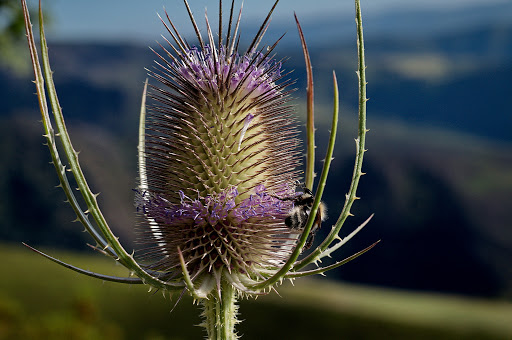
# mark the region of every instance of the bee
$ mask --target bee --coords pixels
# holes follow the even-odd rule
[[[303,184],[299,186],[304,190],[301,194],[288,197],[275,197],[283,201],[293,201],[293,208],[290,210],[288,215],[285,219],[285,225],[291,229],[296,229],[301,230],[306,226],[315,198],[314,194]],[[316,232],[320,229],[322,221],[325,221],[327,217],[327,206],[321,201],[314,221],[314,222],[304,248],[306,250],[312,246]]]

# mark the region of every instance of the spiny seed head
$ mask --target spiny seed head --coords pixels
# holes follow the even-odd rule
[[[207,19],[208,45],[198,34],[199,47],[190,47],[170,22],[173,31],[166,26],[173,39],[158,57],[155,68],[149,74],[160,83],[152,87],[149,96],[152,100],[146,118],[145,151],[145,168],[141,178],[147,178],[137,191],[136,204],[141,217],[139,226],[147,244],[144,255],[150,262],[150,269],[158,271],[171,280],[182,276],[180,252],[195,286],[208,291],[225,279],[241,291],[248,291],[248,286],[262,279],[262,273],[275,271],[287,260],[296,242],[297,234],[285,226],[284,221],[293,203],[278,198],[295,194],[291,184],[299,177],[300,158],[297,125],[286,89],[287,83],[281,80],[282,64],[270,55],[273,48],[257,51],[257,44],[263,34],[259,32],[249,50],[242,54],[237,53],[238,39],[237,28],[231,37],[229,31],[225,44],[214,42]]]

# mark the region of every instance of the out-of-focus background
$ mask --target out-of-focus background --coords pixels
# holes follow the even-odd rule
[[[374,212],[373,221],[335,257],[344,258],[378,240],[383,240],[370,252],[322,278],[297,281],[297,287],[284,286],[275,294],[241,303],[243,339],[276,338],[309,339],[314,331],[320,339],[424,338],[455,339],[512,339],[512,3],[506,0],[441,1],[369,0],[362,2],[366,44],[368,92],[368,149],[355,214],[345,225],[344,236]],[[91,241],[74,219],[70,206],[66,205],[45,146],[26,43],[17,17],[21,6],[18,1],[0,2],[0,189],[0,269],[0,339],[187,339],[200,337],[198,310],[186,297],[171,314],[174,302],[136,287],[126,287],[77,276],[29,252],[20,242],[43,248],[65,260],[104,273],[126,273],[85,246]],[[134,247],[134,213],[132,188],[136,186],[136,152],[138,115],[143,82],[155,56],[147,47],[163,41],[164,28],[157,18],[164,5],[184,36],[196,41],[182,2],[174,0],[120,2],[43,0],[55,82],[72,139],[94,192],[101,192],[99,201],[112,227],[127,247]],[[277,8],[264,43],[271,44],[286,31],[276,53],[290,58],[284,66],[296,80],[295,105],[303,120],[305,99],[304,62],[292,11],[300,18],[309,46],[315,73],[317,120],[317,155],[323,157],[332,107],[332,69],[337,72],[341,93],[341,127],[325,197],[331,216],[319,234],[326,233],[337,217],[347,192],[355,150],[357,90],[354,11],[352,0],[282,1]],[[273,3],[269,0],[245,1],[242,28],[242,45],[247,45]],[[204,32],[204,9],[207,4],[210,21],[216,23],[217,4],[191,0],[191,6]]]

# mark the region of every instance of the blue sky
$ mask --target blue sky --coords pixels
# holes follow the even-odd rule
[[[56,40],[101,40],[105,41],[118,40],[125,42],[144,42],[157,40],[163,31],[162,26],[156,15],[157,11],[162,14],[164,5],[171,17],[179,27],[190,28],[187,15],[182,0],[144,0],[134,1],[112,0],[90,0],[86,1],[66,0],[43,0],[43,5],[52,13],[53,23],[48,32],[50,38]],[[281,0],[273,17],[274,22],[278,21],[286,23],[292,23],[294,10],[305,24],[312,23],[326,16],[338,15],[342,21],[353,22],[353,0]],[[511,0],[362,0],[363,15],[368,18],[399,10],[436,9],[440,10],[466,7],[480,4],[505,3]],[[245,0],[244,5],[243,19],[247,22],[260,22],[275,0]],[[217,15],[217,0],[189,0],[197,20],[203,23],[204,19],[204,11],[207,7],[209,16],[213,18]],[[224,0],[226,11],[229,0]],[[35,7],[37,1],[31,1]],[[239,6],[241,1],[237,0]]]

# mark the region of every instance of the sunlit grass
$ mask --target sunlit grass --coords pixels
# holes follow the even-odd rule
[[[274,293],[254,300],[242,301],[241,312],[245,319],[239,328],[243,339],[311,339],[314,329],[316,339],[508,339],[512,336],[512,307],[510,303],[431,294],[405,292],[334,283],[324,279],[298,281],[293,290],[287,285],[279,289],[281,297]],[[19,245],[0,247],[2,280],[0,280],[0,339],[200,339],[204,335],[201,328],[192,326],[200,322],[196,307],[188,301],[182,301],[171,314],[175,300],[164,299],[161,293],[147,293],[147,287],[122,285],[89,278],[64,269],[40,257]],[[70,263],[99,272],[126,275],[125,269],[102,257],[50,251],[54,255]]]

